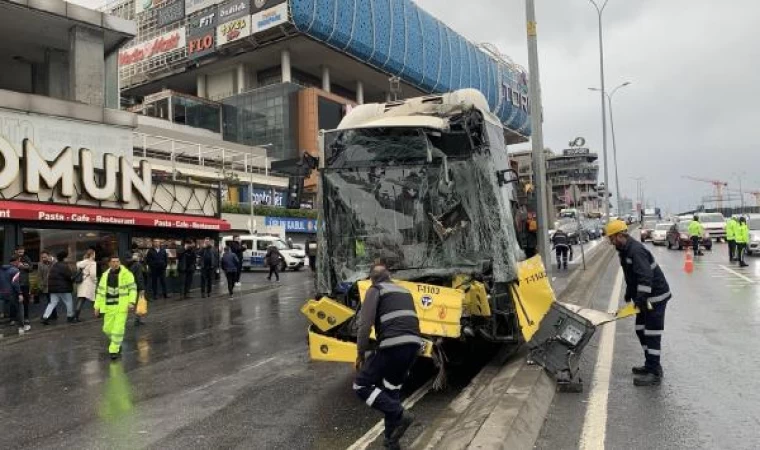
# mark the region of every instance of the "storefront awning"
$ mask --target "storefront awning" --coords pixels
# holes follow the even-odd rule
[[[223,231],[230,230],[230,224],[224,220],[212,217],[208,217],[127,210],[122,210],[28,202],[14,201],[0,201],[0,219],[23,220],[87,224],[149,227],[217,231]]]

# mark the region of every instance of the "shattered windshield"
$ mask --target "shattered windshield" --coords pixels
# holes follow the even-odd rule
[[[333,282],[350,282],[366,278],[371,263],[378,258],[383,259],[396,276],[407,279],[418,277],[467,273],[483,273],[489,267],[500,270],[503,278],[508,278],[506,266],[514,262],[510,243],[501,225],[511,214],[502,215],[500,209],[502,204],[491,187],[485,188],[493,171],[488,156],[475,154],[468,148],[468,159],[461,156],[461,149],[453,152],[447,145],[451,140],[439,132],[412,128],[374,128],[343,131],[325,139],[325,166],[321,179],[323,193],[324,237],[327,241],[324,267],[330,268]]]

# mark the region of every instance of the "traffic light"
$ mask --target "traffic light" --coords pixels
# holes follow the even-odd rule
[[[304,187],[304,177],[300,176],[289,176],[289,184],[287,196],[287,209],[300,209],[301,203]]]

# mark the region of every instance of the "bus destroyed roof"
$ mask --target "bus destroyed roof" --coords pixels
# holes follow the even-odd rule
[[[365,104],[355,107],[341,122],[338,127],[339,130],[368,127],[393,126],[399,127],[412,126],[440,129],[444,129],[446,125],[446,119],[474,108],[480,111],[486,121],[501,127],[499,119],[489,111],[487,102],[482,93],[473,89],[463,89],[451,93],[418,97],[394,102]]]

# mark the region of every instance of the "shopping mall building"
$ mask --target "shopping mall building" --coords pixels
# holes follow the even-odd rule
[[[475,45],[409,0],[348,1],[287,0],[121,0],[107,6],[111,13],[136,21],[137,36],[119,52],[119,75],[125,107],[142,114],[219,133],[225,141],[254,146],[266,146],[269,157],[279,160],[297,159],[304,151],[316,155],[318,130],[334,128],[354,105],[449,91],[472,86],[483,92],[492,110],[504,121],[507,143],[523,142],[530,133],[526,73],[489,45]],[[398,77],[398,86],[389,82],[389,77]]]
[[[226,179],[234,178],[264,185],[287,187],[287,179],[267,176],[267,150],[223,141],[220,135],[119,110],[118,65],[120,48],[136,36],[136,23],[58,0],[25,4],[0,0],[0,177],[0,260],[6,262],[17,245],[23,245],[34,262],[39,261],[40,251],[68,251],[70,263],[80,259],[88,248],[95,249],[102,268],[109,255],[124,255],[148,247],[154,238],[169,246],[171,260],[176,256],[174,249],[185,239],[216,238],[231,227],[222,217],[221,208]]]

